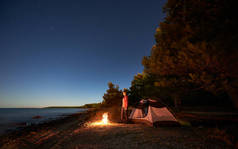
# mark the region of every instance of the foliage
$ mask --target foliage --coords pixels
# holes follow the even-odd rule
[[[131,105],[138,103],[141,99],[145,99],[150,98],[157,99],[159,98],[163,100],[163,98],[165,103],[171,104],[171,102],[169,98],[170,90],[162,88],[157,86],[158,81],[157,83],[156,77],[145,73],[137,73],[139,74],[135,75],[133,80],[131,84],[129,95],[130,100],[129,101]],[[160,83],[162,83],[161,81]]]
[[[122,98],[123,98],[122,91],[120,90],[118,85],[115,85],[111,82],[109,82],[108,85],[109,90],[108,88],[105,94],[104,93],[102,105],[106,107],[111,106],[120,106]]]
[[[131,91],[132,97],[137,98],[137,97],[142,98],[146,96],[158,96],[164,93],[166,96],[166,92],[171,93],[168,97],[176,99],[194,91],[204,90],[218,96],[221,94],[227,93],[235,100],[237,100],[237,79],[238,73],[237,69],[234,69],[238,62],[238,50],[237,52],[238,32],[237,27],[238,23],[236,15],[234,14],[235,10],[234,0],[202,0],[198,1],[178,0],[168,0],[168,1],[164,8],[166,15],[165,21],[161,22],[155,33],[156,44],[152,48],[150,56],[144,57],[142,63],[144,66],[144,73],[136,75],[132,82]]]

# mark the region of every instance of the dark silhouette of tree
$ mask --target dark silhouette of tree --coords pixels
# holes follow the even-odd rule
[[[108,106],[119,106],[121,105],[122,97],[123,99],[122,91],[120,90],[118,85],[115,85],[111,82],[109,82],[108,85],[109,90],[108,88],[105,94],[104,93],[102,105],[107,107]]]
[[[163,80],[159,80],[159,78],[155,76],[151,75],[147,73],[138,73],[138,74],[134,76],[134,78],[131,83],[129,98],[130,98],[131,105],[135,105],[142,99],[146,99],[150,98],[154,99],[158,99],[169,105],[173,106],[174,104],[174,100],[173,102],[171,96],[173,96],[174,90],[171,86],[169,87],[161,87],[161,84],[165,83]]]
[[[152,48],[151,55],[143,58],[144,72],[148,76],[153,76],[152,82],[154,90],[155,88],[166,89],[172,93],[172,98],[176,100],[188,93],[199,90],[204,90],[218,96],[228,93],[238,107],[238,85],[237,81],[238,73],[238,69],[234,69],[238,63],[238,54],[237,45],[238,41],[237,16],[234,12],[236,11],[234,0],[202,0],[198,1],[180,0],[168,0],[167,4],[164,7],[164,12],[166,13],[166,17],[164,21],[160,23],[159,28],[157,28],[155,35],[156,44]],[[142,97],[146,94],[141,92],[153,91],[153,89],[148,90],[145,86],[147,84],[143,84],[143,89],[137,89],[141,82],[145,81],[142,76],[137,75],[132,82],[131,94],[135,96]]]

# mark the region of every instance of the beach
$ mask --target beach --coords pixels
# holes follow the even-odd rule
[[[135,124],[113,123],[113,125],[103,126],[89,126],[94,121],[98,111],[92,109],[87,111],[70,115],[71,116],[41,124],[31,126],[5,134],[0,137],[0,149],[45,149],[49,148],[56,149],[73,149],[90,148],[94,149],[107,148],[131,148],[170,149],[189,149],[196,148],[215,149],[234,148],[234,146],[227,141],[224,141],[224,138],[218,136],[213,132],[217,132],[216,128],[198,127],[159,127],[155,128],[140,124]]]

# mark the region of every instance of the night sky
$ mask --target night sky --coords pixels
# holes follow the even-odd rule
[[[154,34],[159,22],[163,21],[165,15],[162,10],[165,0],[103,0],[1,0],[0,5],[0,107],[33,107],[56,106],[78,106],[86,103],[101,102],[109,81],[119,85],[121,89],[124,88],[129,88],[134,75],[142,71],[144,67],[140,64],[143,56],[149,55],[151,48],[154,43]]]

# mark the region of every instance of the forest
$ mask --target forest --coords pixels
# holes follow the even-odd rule
[[[238,54],[237,50],[238,36],[237,26],[238,26],[237,16],[235,12],[236,8],[232,0],[202,0],[198,1],[178,0],[168,0],[163,9],[166,16],[163,21],[159,23],[154,35],[155,39],[155,43],[151,49],[151,54],[143,58],[141,62],[144,67],[143,72],[136,74],[131,82],[131,87],[127,89],[130,105],[136,105],[140,100],[149,98],[153,99],[160,100],[176,110],[186,107],[218,107],[230,109],[231,108],[238,109],[238,85],[237,81],[238,71],[236,67],[238,63]],[[104,95],[102,105],[106,106],[121,105],[122,91],[118,86],[109,81],[107,91]]]

